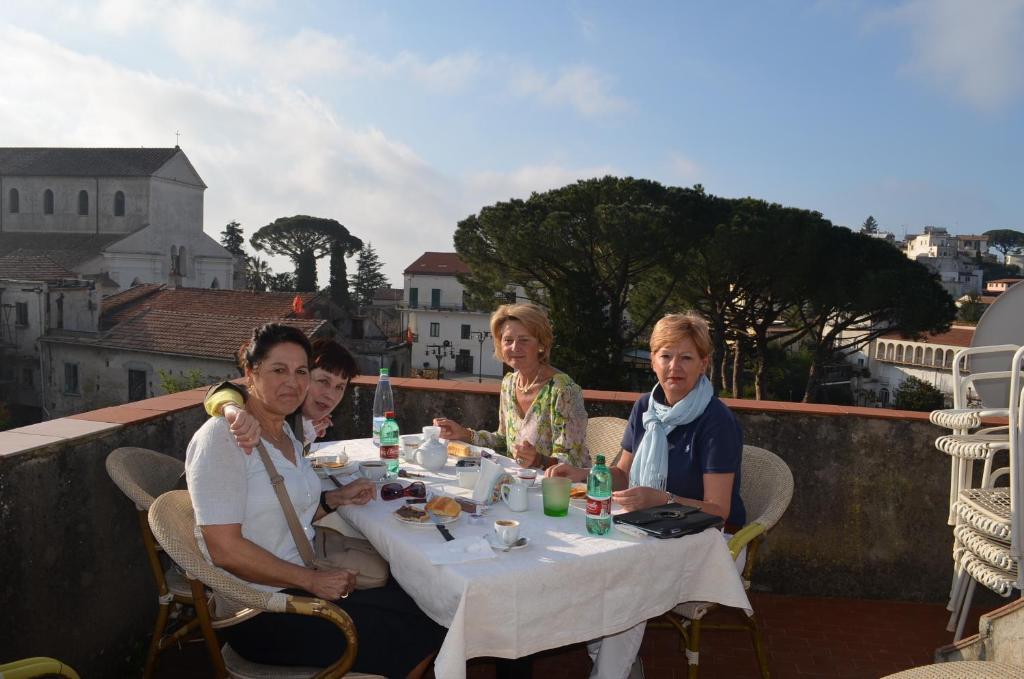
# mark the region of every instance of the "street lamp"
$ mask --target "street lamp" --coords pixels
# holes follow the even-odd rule
[[[478,383],[482,383],[482,346],[485,340],[491,336],[490,331],[471,331],[470,335],[475,336],[479,343],[478,364]]]
[[[443,359],[447,357],[455,358],[455,354],[452,347],[452,343],[448,340],[444,340],[441,344],[427,345],[426,355],[433,355],[437,362],[437,379],[440,379],[440,364]]]

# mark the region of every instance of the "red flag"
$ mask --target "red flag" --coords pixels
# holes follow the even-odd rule
[[[300,296],[296,295],[293,300],[292,306],[293,312],[297,315],[301,315],[304,311],[304,307],[303,302]]]

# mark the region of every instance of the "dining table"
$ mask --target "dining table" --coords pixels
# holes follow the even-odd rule
[[[549,517],[543,513],[540,477],[528,488],[526,511],[513,512],[501,501],[483,507],[477,514],[463,513],[446,527],[457,540],[476,543],[493,533],[494,520],[517,519],[526,545],[505,551],[487,546],[467,554],[464,561],[436,563],[447,539],[430,523],[412,524],[401,521],[393,514],[407,499],[381,500],[380,495],[365,505],[344,505],[320,523],[350,535],[366,537],[388,562],[394,578],[429,617],[448,630],[433,667],[438,679],[465,679],[467,660],[478,657],[519,658],[543,651],[615,634],[664,613],[683,601],[713,602],[751,612],[750,602],[721,532],[714,528],[670,540],[628,533],[614,526],[606,535],[590,535],[586,528],[585,502],[572,501],[567,517]],[[429,494],[468,498],[473,491],[457,485],[455,457],[435,473],[403,460],[401,467],[414,477],[387,481],[424,482]],[[313,456],[344,452],[351,462],[340,482],[354,478],[359,461],[380,459],[372,439],[356,439],[315,445]],[[496,455],[492,458],[514,476],[519,466],[507,457]],[[324,489],[334,488],[333,482],[324,479]]]

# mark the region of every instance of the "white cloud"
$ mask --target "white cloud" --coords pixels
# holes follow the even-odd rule
[[[575,168],[570,168],[555,164],[525,166],[508,172],[480,171],[465,178],[465,186],[467,193],[466,204],[482,206],[516,198],[527,199],[532,192],[541,192],[570,184],[579,180],[618,174],[612,166],[598,166]]]
[[[869,15],[869,26],[884,25],[906,26],[910,33],[912,56],[903,69],[908,74],[926,79],[942,90],[946,90],[981,110],[990,111],[1004,108],[1024,91],[1024,0],[986,0],[978,2],[967,2],[960,0],[908,0],[897,8]]]
[[[608,77],[589,66],[581,65],[562,70],[558,76],[553,78],[530,68],[523,68],[514,74],[512,81],[512,92],[521,96],[534,96],[546,104],[553,106],[569,106],[588,118],[624,112],[630,108],[630,102],[611,93]]]

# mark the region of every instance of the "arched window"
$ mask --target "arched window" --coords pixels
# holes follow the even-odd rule
[[[953,364],[954,353],[953,350],[947,350],[945,353],[944,367],[951,369]]]
[[[9,199],[8,203],[9,207],[9,212],[13,214],[19,213],[20,209],[19,191],[13,187],[9,192]]]
[[[44,214],[50,215],[54,214],[54,195],[52,190],[46,189],[43,196],[43,210]]]
[[[125,196],[123,191],[116,191],[114,198],[114,216],[125,216]]]
[[[878,359],[884,359],[885,351],[885,345],[879,341],[876,345],[875,358]]]
[[[220,285],[218,279],[215,277],[212,282],[210,287],[212,288],[210,289],[219,289]]]
[[[879,402],[882,407],[887,407],[889,403],[889,393],[887,389],[883,388],[879,392]]]
[[[895,359],[897,363],[902,363],[904,360],[904,347],[902,344],[897,346],[896,351],[896,355]]]
[[[886,360],[892,363],[895,359],[895,344],[889,343],[886,350]]]
[[[933,365],[933,349],[929,347],[925,352],[924,365]]]
[[[80,190],[78,194],[78,215],[89,215],[89,199],[88,192],[84,190]]]
[[[914,353],[914,363],[919,365],[923,363],[923,347],[916,347]]]
[[[180,263],[178,251],[178,247],[172,244],[170,252],[170,274],[173,275],[180,274],[180,270],[179,265]]]

